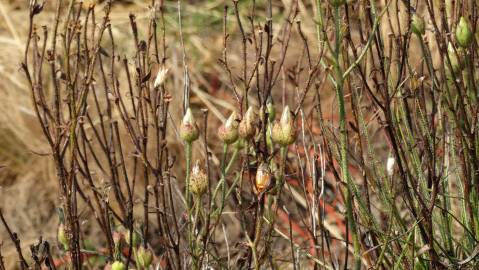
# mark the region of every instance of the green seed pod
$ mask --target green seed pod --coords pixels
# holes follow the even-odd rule
[[[183,118],[180,128],[180,137],[186,142],[191,143],[199,138],[199,130],[197,126],[194,118],[190,108],[188,108]]]
[[[457,26],[455,34],[457,43],[463,48],[467,48],[471,43],[472,42],[473,34],[470,26],[469,23],[466,18],[462,17],[461,17],[459,22]]]
[[[230,116],[225,122],[218,130],[218,135],[221,141],[228,145],[234,143],[238,138],[238,124],[235,111]]]
[[[238,129],[238,133],[240,137],[244,139],[248,139],[252,138],[255,134],[256,133],[257,119],[257,114],[255,109],[252,105],[251,107],[249,107],[243,118],[239,124]]]
[[[275,123],[272,129],[272,140],[276,143],[280,144],[282,146],[287,146],[291,144],[295,141],[296,135],[296,130],[292,114],[287,105],[283,111],[280,121]]]
[[[120,261],[115,261],[111,266],[111,270],[126,270],[126,268],[125,264]]]
[[[424,19],[416,14],[415,13],[412,17],[411,25],[411,29],[413,33],[419,36],[424,35],[425,33],[425,23]]]
[[[153,259],[153,255],[151,251],[148,249],[146,249],[142,246],[140,246],[137,251],[137,258],[139,266],[143,269],[148,269],[151,264]]]
[[[190,192],[198,196],[199,196],[203,195],[206,191],[208,186],[208,182],[207,175],[201,170],[199,165],[198,162],[192,168],[190,177],[189,182],[189,188]]]

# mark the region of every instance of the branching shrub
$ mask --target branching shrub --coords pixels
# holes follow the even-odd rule
[[[183,31],[182,3],[167,9],[164,1],[151,1],[149,19],[138,24],[135,15],[130,15],[132,58],[120,51],[112,26],[112,1],[107,1],[100,17],[95,6],[73,1],[57,1],[53,24],[39,28],[34,21],[42,12],[43,4],[33,0],[29,4],[29,31],[21,68],[30,87],[33,107],[50,151],[48,157],[54,161],[60,196],[58,237],[59,249],[42,239],[31,248],[31,259],[24,256],[18,235],[14,233],[0,211],[1,220],[16,248],[20,268],[50,268],[93,269],[107,267],[114,269],[305,269],[436,269],[477,267],[479,227],[479,153],[477,28],[478,12],[477,1],[427,1],[391,0],[379,5],[376,1],[247,2],[228,2],[223,11],[223,49],[218,61],[223,71],[219,76],[234,108],[219,125],[210,119],[208,108],[192,101],[191,64]],[[182,56],[182,89],[172,87],[169,54],[178,45]],[[169,44],[165,13],[176,14],[180,44]],[[0,253],[0,270],[5,267]]]

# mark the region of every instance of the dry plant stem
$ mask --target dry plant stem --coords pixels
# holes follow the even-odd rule
[[[22,66],[31,87],[32,95],[36,114],[42,128],[43,132],[51,147],[56,166],[56,169],[61,188],[61,193],[63,201],[63,207],[66,213],[66,233],[69,243],[72,262],[75,269],[81,269],[81,261],[79,231],[79,223],[76,211],[76,178],[73,174],[76,161],[74,157],[76,144],[75,138],[76,136],[79,113],[83,116],[86,97],[89,90],[92,79],[94,66],[99,49],[99,44],[101,37],[106,25],[106,18],[100,28],[100,37],[94,49],[94,53],[88,61],[85,73],[84,83],[81,85],[80,92],[72,92],[69,107],[70,112],[69,135],[60,134],[59,130],[61,125],[61,117],[58,112],[52,124],[54,131],[50,131],[50,118],[40,113],[40,107],[44,112],[49,110],[45,100],[37,97],[36,92],[42,93],[41,69],[37,66],[42,66],[43,62],[37,63],[38,49],[36,45],[37,32],[32,32],[34,16],[42,10],[35,0],[30,3],[29,34],[25,51],[25,58]],[[64,41],[68,40],[68,46],[64,46],[64,52],[68,55],[66,58],[66,78],[68,82],[67,87],[72,88],[74,84],[71,80],[69,55],[70,44],[73,40],[74,35],[66,32],[70,19],[70,11],[65,23]],[[56,98],[53,107],[54,111],[60,111],[58,87],[55,83],[57,80],[54,65],[56,57],[55,45],[54,45],[49,53],[48,59],[51,63],[53,80],[55,85]],[[27,60],[30,47],[29,45],[32,38],[34,38],[34,60],[33,75],[30,71]],[[64,155],[68,145],[70,146],[70,164],[67,164]],[[108,18],[110,3],[107,5],[106,16]],[[60,9],[60,2],[57,9],[57,22],[59,18],[58,10]],[[71,10],[74,1],[70,1],[70,8]],[[78,100],[71,100],[79,94]],[[79,11],[75,23],[77,22],[80,14]],[[57,27],[58,23],[56,23],[55,30],[55,34]],[[54,44],[56,37],[52,39]],[[78,42],[79,33],[76,40]]]
[[[264,193],[260,193],[258,197],[257,207],[256,212],[256,218],[254,235],[254,239],[252,243],[250,243],[251,247],[251,249],[255,270],[259,270],[261,266],[259,259],[257,247],[259,242],[261,238],[262,225],[263,221],[263,215],[264,205],[265,195]]]
[[[12,232],[5,219],[3,213],[2,209],[0,207],[0,218],[11,240],[15,246],[16,252],[18,256],[20,264],[20,268],[23,270],[23,269],[27,269],[29,266],[24,257],[22,251],[20,243],[18,236],[15,232]],[[3,261],[1,260],[2,258],[0,258],[0,262],[3,267]],[[0,256],[1,257],[1,253]]]
[[[4,259],[3,261],[4,258],[1,251],[2,244],[0,244],[0,270],[6,270],[4,263]]]

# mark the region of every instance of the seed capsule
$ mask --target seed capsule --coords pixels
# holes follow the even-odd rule
[[[271,173],[269,168],[267,164],[265,163],[261,163],[258,168],[256,173],[255,182],[256,191],[259,193],[263,192],[270,184],[271,182]]]
[[[193,167],[191,171],[191,173],[189,181],[189,188],[190,192],[196,195],[200,196],[206,192],[208,185],[208,181],[207,176],[201,169],[198,163],[198,161]]]
[[[186,142],[190,143],[198,139],[199,135],[199,131],[192,113],[190,108],[188,108],[183,118],[180,128],[180,137]]]
[[[283,111],[280,121],[275,123],[272,129],[271,135],[274,142],[279,144],[282,146],[287,146],[291,144],[295,141],[296,135],[296,130],[292,114],[287,105]]]
[[[221,141],[228,145],[234,143],[238,138],[238,124],[236,114],[234,111],[230,116],[225,122],[218,130],[218,135]]]
[[[256,132],[257,118],[258,120],[257,115],[254,107],[249,107],[242,120],[239,124],[238,131],[239,136],[244,139],[249,139],[253,137]]]
[[[455,36],[456,34],[456,40],[459,45],[463,48],[467,48],[471,43],[472,42],[473,34],[470,26],[469,23],[466,18],[462,17],[461,17],[456,29]]]

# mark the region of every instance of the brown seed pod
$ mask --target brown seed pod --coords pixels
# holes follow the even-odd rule
[[[257,193],[261,193],[262,192],[270,185],[272,176],[271,177],[271,172],[267,164],[265,163],[261,163],[258,168],[256,174],[255,181],[255,185]]]

